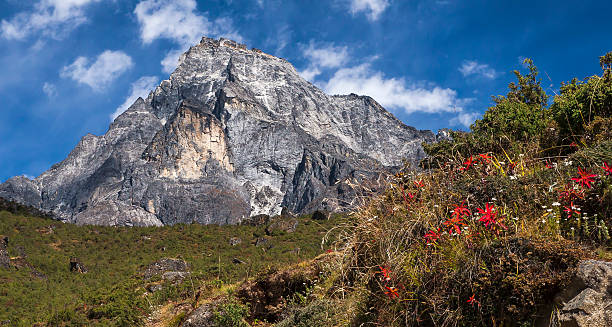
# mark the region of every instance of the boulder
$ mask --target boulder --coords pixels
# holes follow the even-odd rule
[[[167,271],[162,274],[162,279],[171,282],[177,282],[181,281],[190,275],[190,272],[178,271]]]
[[[557,297],[557,302],[561,302],[561,308],[558,314],[558,320],[561,327],[605,327],[612,326],[612,263],[593,260],[586,260],[579,263],[576,275],[571,285]]]
[[[216,309],[219,303],[219,299],[210,303],[203,304],[188,315],[180,326],[183,327],[213,327],[217,325],[214,319],[215,315]]]
[[[295,218],[285,218],[281,217],[281,218],[274,220],[266,229],[266,235],[275,235],[281,233],[281,232],[292,233],[296,231],[298,224],[298,220]]]
[[[186,272],[189,270],[189,266],[183,259],[169,258],[163,258],[145,267],[142,274],[145,279],[150,279],[155,276],[162,275],[167,272]]]
[[[260,214],[258,215],[252,216],[246,219],[241,222],[242,225],[257,226],[268,224],[270,220],[270,216],[266,214]]]

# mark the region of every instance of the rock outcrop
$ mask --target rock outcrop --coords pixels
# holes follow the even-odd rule
[[[556,302],[560,302],[561,304],[558,316],[559,325],[565,327],[597,327],[612,326],[612,263],[593,260],[586,260],[579,264],[577,273],[571,286],[560,295]]]
[[[402,165],[404,160],[415,163],[424,156],[421,143],[435,141],[436,137],[429,131],[419,131],[402,123],[371,98],[354,94],[330,96],[300,77],[294,67],[286,61],[228,40],[204,39],[181,56],[177,69],[145,99],[140,98],[124,113],[116,118],[103,136],[86,135],[65,159],[33,180],[23,177],[14,177],[0,185],[0,196],[51,213],[61,220],[81,224],[122,225],[153,225],[187,223],[235,224],[248,217],[262,214],[277,216],[283,206],[296,214],[322,209],[333,212],[351,207],[363,190],[356,187]]]

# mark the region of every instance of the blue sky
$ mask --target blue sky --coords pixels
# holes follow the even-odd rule
[[[611,1],[492,1],[342,0],[292,1],[270,0],[3,0],[0,5],[0,182],[14,175],[36,176],[63,159],[85,133],[103,134],[114,116],[169,75],[179,54],[203,36],[231,38],[288,60],[308,79],[329,93],[354,93],[370,95],[407,124],[418,128],[435,130],[445,127],[464,129],[485,111],[492,95],[505,94],[507,83],[513,80],[512,70],[521,68],[520,58],[531,57],[543,73],[544,84],[551,95],[561,82],[600,73],[597,57],[612,49]]]

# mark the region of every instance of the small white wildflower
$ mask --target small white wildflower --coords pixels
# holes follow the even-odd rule
[[[574,230],[574,227],[569,228],[572,230]]]
[[[542,208],[545,209],[548,207],[544,205],[543,204]]]
[[[545,211],[549,212],[552,212],[553,209],[548,209]]]
[[[558,202],[554,202],[550,205],[555,206],[560,206],[560,203]]]
[[[544,219],[542,219],[542,223],[545,223],[547,221]]]
[[[439,207],[439,205],[435,205],[432,207],[437,208]]]
[[[512,175],[508,177],[512,180],[516,180],[518,178],[516,176]]]
[[[505,162],[501,161],[498,163],[501,165],[505,165]]]
[[[498,200],[494,197],[490,200],[495,201],[496,201]]]

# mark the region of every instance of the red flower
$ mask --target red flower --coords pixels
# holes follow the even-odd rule
[[[473,156],[470,156],[463,164],[465,167],[460,168],[459,170],[468,170],[474,163],[474,161]]]
[[[490,206],[487,202],[486,205],[485,210],[478,208],[479,213],[483,214],[483,216],[478,220],[481,222],[485,223],[486,228],[487,227],[492,224],[496,222],[496,217],[497,213],[493,212],[494,206]]]
[[[449,228],[449,234],[453,234],[454,231],[457,234],[461,234],[461,230],[460,226],[464,226],[466,225],[464,219],[459,217],[451,217],[453,218],[447,220],[447,221],[443,222],[443,225]]]
[[[475,299],[475,294],[473,294],[467,301],[467,303],[472,304],[470,305],[474,306],[474,304],[478,304],[479,308],[480,306],[480,305],[479,301]]]
[[[570,178],[574,181],[578,183],[583,187],[586,186],[587,188],[591,188],[591,183],[593,183],[596,181],[592,178],[594,178],[598,176],[594,174],[591,174],[591,171],[585,171],[581,168],[579,166],[578,170],[578,174],[581,176],[576,178]]]
[[[566,185],[563,191],[560,192],[559,196],[559,200],[563,200],[572,201],[574,197],[577,198],[583,199],[583,194],[582,190],[576,190],[572,187],[570,185]]]
[[[386,286],[384,287],[388,290],[384,293],[391,299],[400,297],[399,296],[399,294],[397,288],[393,287]]]
[[[552,169],[553,167],[548,160],[545,162],[545,167],[548,169]]]
[[[453,209],[452,215],[453,217],[457,217],[461,218],[470,216],[471,214],[470,210],[465,207],[464,208],[464,204],[462,201],[461,205],[455,206],[454,211]]]
[[[383,278],[385,282],[385,283],[390,281],[391,280],[390,275],[390,271],[389,269],[385,267],[379,266],[380,272],[377,273],[382,274]]]
[[[573,202],[571,202],[569,208],[568,206],[564,206],[564,212],[567,212],[568,218],[568,219],[572,217],[573,213],[579,214],[581,213],[573,208],[577,208],[573,205]]]
[[[328,249],[327,248],[326,253],[332,253],[333,251],[334,250]]]
[[[495,229],[496,225],[504,229],[508,228],[502,223],[498,220],[497,213],[492,210],[494,210],[494,206],[490,206],[487,202],[485,209],[485,210],[478,208],[479,213],[483,214],[483,215],[479,220],[479,221],[484,223],[486,228]]]
[[[604,170],[607,176],[608,175],[612,175],[612,166],[609,166],[607,162],[604,162],[603,166],[602,167]]]
[[[414,184],[418,187],[416,188],[420,188],[424,187],[423,181],[421,180],[417,181],[414,181]]]
[[[482,163],[489,163],[491,158],[493,157],[489,156],[486,152],[485,154],[479,154],[480,159],[484,162]]]
[[[431,230],[424,235],[424,238],[426,242],[428,245],[431,244],[436,243],[440,236],[439,231],[440,233],[440,228],[438,228],[437,232],[432,230]]]
[[[410,200],[413,200],[414,198],[414,194],[410,192],[405,192],[403,188],[402,190],[402,194],[404,201],[408,204],[410,204]]]

